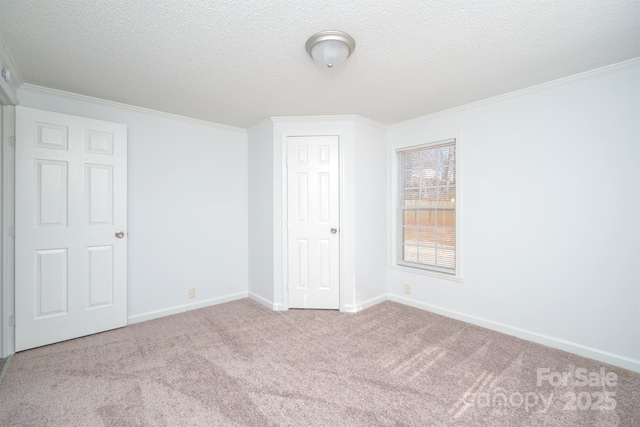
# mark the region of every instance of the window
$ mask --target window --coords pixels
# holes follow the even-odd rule
[[[457,271],[457,179],[456,138],[420,146],[397,150],[398,166],[398,200],[397,221],[398,225],[397,264],[455,275]]]

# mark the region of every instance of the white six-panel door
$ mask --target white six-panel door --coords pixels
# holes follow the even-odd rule
[[[15,346],[18,351],[124,326],[127,322],[127,266],[126,217],[127,129],[124,125],[21,107],[16,108],[16,208],[15,287],[16,303]]]
[[[288,286],[289,308],[338,309],[340,300],[339,276],[339,136],[296,136],[287,138],[287,185],[288,201],[287,205],[288,261]]]

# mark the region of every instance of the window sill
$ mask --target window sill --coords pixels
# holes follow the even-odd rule
[[[453,275],[449,274],[432,271],[424,269],[405,266],[395,264],[391,264],[390,267],[391,269],[400,271],[432,277],[461,283],[465,282],[462,276]]]

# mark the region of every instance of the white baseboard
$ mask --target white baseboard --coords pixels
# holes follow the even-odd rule
[[[345,305],[342,311],[350,313],[355,313],[387,300],[388,299],[386,294],[373,298],[356,305]],[[262,297],[250,291],[248,297],[268,308],[275,311],[285,311],[285,307],[281,304],[277,304]]]
[[[272,310],[275,310],[275,305],[273,302],[266,299],[252,292],[249,292],[248,295],[249,298],[268,308]]]
[[[264,306],[272,310],[277,311],[286,311],[282,303],[275,303],[264,298],[252,292],[249,292],[249,298],[250,298]]]
[[[499,332],[572,353],[588,358],[636,372],[640,372],[640,360],[634,359],[564,340],[541,334],[470,315],[465,314],[440,307],[411,300],[399,295],[389,294],[388,297],[389,300],[459,320]]]
[[[8,356],[6,361],[3,367],[0,371],[0,383],[9,366],[12,360],[13,356],[14,355],[9,355],[11,356]]]
[[[385,301],[388,299],[388,295],[384,294],[355,305],[345,305],[343,311],[344,312],[352,313],[356,313],[363,310]]]
[[[210,306],[241,299],[248,297],[248,292],[239,292],[241,293],[232,294],[216,298],[209,299],[163,309],[140,314],[131,316],[128,317],[128,324],[133,324],[167,316]]]

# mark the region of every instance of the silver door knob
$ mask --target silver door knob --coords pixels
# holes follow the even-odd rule
[[[330,230],[332,234],[336,234],[337,232],[337,228],[331,228],[331,230]]]
[[[117,231],[115,234],[116,237],[119,238],[123,238],[125,234],[123,231]]]

